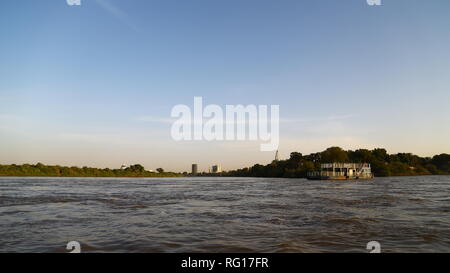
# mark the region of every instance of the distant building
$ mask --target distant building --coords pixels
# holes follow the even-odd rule
[[[198,173],[198,165],[196,164],[192,164],[192,175],[197,175]]]
[[[212,173],[221,173],[222,171],[221,165],[213,165],[212,168]]]
[[[275,160],[274,158],[275,161],[279,161],[279,153],[277,149],[275,156]]]
[[[122,169],[122,170],[127,168],[127,165],[123,164],[122,164],[120,169]]]

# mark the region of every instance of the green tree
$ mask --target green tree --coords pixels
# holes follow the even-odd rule
[[[301,166],[302,158],[302,154],[297,152],[293,152],[290,154],[290,158],[288,160],[287,164],[287,168],[290,169],[290,170],[299,168]]]
[[[146,170],[145,169],[142,165],[138,164],[134,164],[136,165],[132,165],[125,169],[126,171],[130,171],[136,173],[142,173]]]
[[[379,160],[375,160],[371,162],[372,171],[375,176],[378,177],[383,177],[390,176],[391,174],[389,167],[387,163]]]
[[[386,162],[389,161],[389,155],[386,150],[386,149],[381,148],[377,148],[373,150],[372,149],[372,154],[374,158],[382,162]]]
[[[323,163],[342,162],[348,162],[349,160],[347,152],[342,149],[343,148],[337,147],[331,147],[322,152],[321,155],[321,162]]]
[[[436,166],[439,170],[446,172],[450,172],[450,155],[448,154],[439,154],[441,155],[437,155],[432,158],[431,163]]]

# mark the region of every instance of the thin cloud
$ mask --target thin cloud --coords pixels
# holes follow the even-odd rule
[[[62,133],[57,135],[57,138],[61,140],[70,141],[90,142],[91,143],[106,143],[121,144],[125,144],[130,143],[130,141],[125,139],[124,138],[123,136],[111,134],[100,134],[78,133]]]
[[[333,115],[326,117],[308,118],[280,119],[280,122],[283,123],[300,123],[317,122],[336,121],[345,120],[350,119],[355,117],[355,115],[349,114],[347,115]]]
[[[326,118],[329,120],[342,120],[349,119],[355,117],[355,115],[349,114],[345,115],[333,115]]]
[[[349,115],[334,115],[326,117],[310,118],[304,118],[288,119],[280,118],[279,123],[299,123],[322,122],[327,122],[344,120],[353,118],[356,115],[347,114]],[[176,121],[176,118],[164,118],[149,116],[142,116],[135,119],[140,122],[157,123],[172,123]],[[216,123],[220,124],[224,124],[235,123],[233,124],[245,123],[249,121],[247,117],[246,120],[241,122],[223,120],[225,121]],[[203,121],[205,122],[211,119],[209,118],[205,118],[204,116]],[[269,120],[270,122],[270,117]]]
[[[132,22],[129,15],[113,4],[112,4],[110,0],[96,0],[97,4],[114,17],[132,29],[136,32],[140,32],[139,28]]]
[[[144,116],[136,118],[136,120],[141,122],[156,123],[171,123],[175,121],[175,119],[166,118],[162,118],[149,116]]]

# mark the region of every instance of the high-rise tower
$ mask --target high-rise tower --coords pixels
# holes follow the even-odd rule
[[[192,164],[192,175],[197,175],[198,173],[198,165],[196,164]]]

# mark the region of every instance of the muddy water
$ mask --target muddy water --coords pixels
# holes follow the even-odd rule
[[[371,181],[349,182],[312,181],[301,179],[238,178],[169,178],[157,179],[73,178],[0,178],[0,252],[65,252],[66,243],[74,240],[80,242],[83,252],[367,252],[366,245],[369,241],[379,241],[383,252],[450,252],[450,176],[413,177],[377,178]]]

